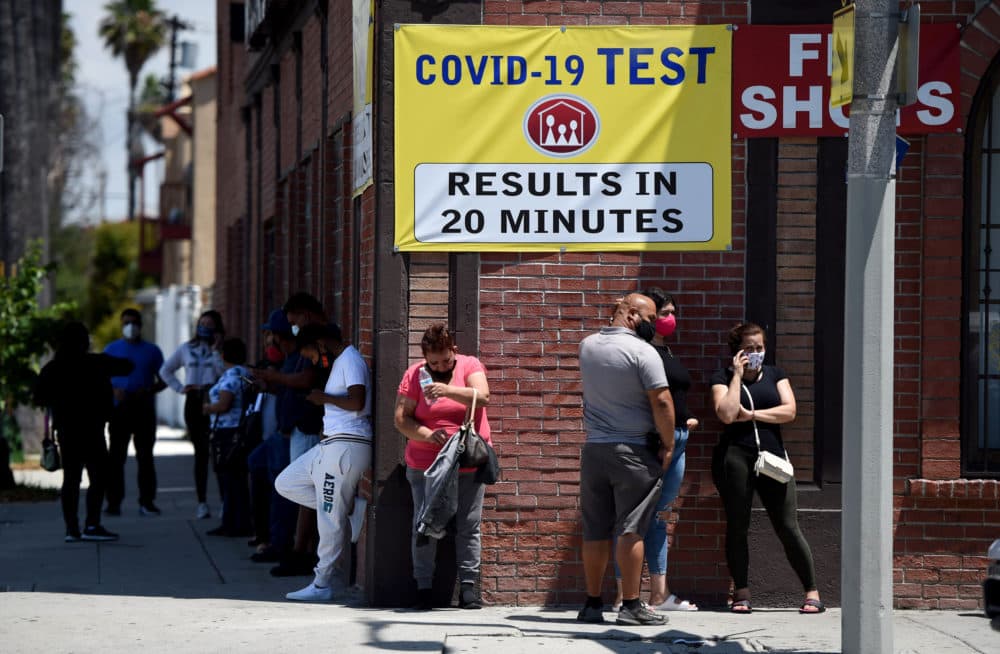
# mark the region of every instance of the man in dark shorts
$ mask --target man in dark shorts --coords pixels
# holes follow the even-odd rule
[[[674,409],[663,366],[658,354],[648,342],[655,332],[656,309],[653,300],[634,292],[618,303],[609,326],[581,341],[579,362],[583,384],[585,443],[582,451],[580,496],[583,520],[583,558],[588,598],[578,615],[579,622],[604,622],[601,591],[613,536],[617,536],[616,558],[622,573],[623,603],[615,622],[627,625],[663,625],[667,618],[643,605],[638,598],[644,553],[643,536],[654,513],[659,495],[663,470],[671,463],[674,444]],[[646,446],[646,435],[657,431],[666,450],[662,465]]]

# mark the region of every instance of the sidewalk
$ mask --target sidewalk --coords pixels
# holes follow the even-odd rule
[[[283,600],[284,593],[307,585],[309,577],[278,579],[268,575],[269,565],[251,562],[245,540],[205,536],[218,520],[195,520],[191,448],[177,430],[161,429],[156,449],[161,517],[140,518],[135,505],[134,459],[128,460],[126,499],[121,517],[107,517],[105,525],[122,536],[117,543],[65,543],[58,502],[0,505],[0,592],[0,625],[0,651],[7,653],[34,652],[269,652],[323,648],[343,652],[403,651],[493,654],[562,653],[706,653],[789,652],[833,654],[840,651],[840,611],[832,609],[821,615],[801,616],[795,610],[756,608],[751,616],[709,611],[671,614],[667,627],[618,627],[610,610],[605,625],[581,625],[575,621],[576,608],[490,607],[480,611],[445,609],[426,613],[365,607],[358,589],[342,589],[334,603],[302,605]],[[897,611],[894,616],[896,653],[958,654],[1000,652],[1000,635],[979,612]],[[58,476],[40,471],[29,476],[47,484],[58,483]]]

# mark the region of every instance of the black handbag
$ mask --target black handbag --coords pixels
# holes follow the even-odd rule
[[[498,458],[495,451],[477,432],[474,425],[474,417],[478,392],[473,388],[473,400],[466,420],[456,436],[463,440],[460,446],[459,463],[460,467],[467,468],[477,468],[476,481],[489,485],[496,483],[500,477],[500,470]]]
[[[42,451],[40,459],[40,464],[42,468],[50,472],[58,471],[61,467],[61,459],[58,445],[54,436],[50,434],[50,417],[48,412],[46,412],[44,423],[44,436],[42,442]]]

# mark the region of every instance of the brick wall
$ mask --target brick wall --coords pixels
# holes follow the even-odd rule
[[[793,423],[782,426],[782,435],[799,480],[812,482],[815,403],[814,390],[815,367],[814,344],[816,291],[816,231],[817,143],[815,139],[782,139],[779,145],[778,159],[777,260],[776,363],[788,376],[794,390],[798,415]],[[748,265],[755,265],[750,259]]]
[[[713,253],[482,254],[479,353],[490,372],[493,433],[504,464],[504,481],[488,491],[483,526],[483,590],[490,602],[530,604],[578,602],[583,590],[578,499],[579,449],[583,441],[577,349],[580,339],[606,323],[613,300],[631,289],[655,284],[676,296],[681,311],[672,350],[692,370],[691,410],[704,423],[688,444],[688,469],[671,526],[670,585],[685,596],[719,599],[727,590],[723,515],[710,477],[708,461],[720,427],[711,414],[707,378],[728,359],[724,333],[744,316],[746,252],[745,142],[733,142],[733,249]],[[900,607],[975,607],[990,528],[1000,523],[1000,505],[995,484],[960,479],[960,374],[962,266],[964,135],[936,135],[913,139],[897,183],[895,428],[896,592]],[[253,101],[243,95],[248,56],[243,45],[228,43],[228,2],[219,1],[219,166],[218,170],[220,250],[218,292],[229,325],[243,330],[257,327],[238,318],[249,300],[255,317],[267,311],[253,291],[264,285],[245,278],[237,261],[255,255],[256,224],[275,219],[274,259],[279,299],[307,284],[346,325],[358,325],[357,347],[373,360],[374,188],[355,200],[350,197],[351,30],[349,3],[328,3],[328,104],[321,102],[320,26],[313,15],[302,30],[302,107],[294,101],[294,67],[286,72],[289,54],[281,54],[281,126],[274,122],[273,84],[262,89],[263,143],[254,142],[252,207],[245,203],[246,163],[240,107]],[[780,144],[779,210],[778,361],[792,376],[799,403],[799,421],[786,435],[800,475],[811,467],[812,319],[809,302],[816,266],[814,235],[816,146],[814,141],[786,140]],[[635,2],[483,0],[483,23],[501,25],[746,23],[748,3],[743,0]],[[966,31],[962,49],[962,112],[968,117],[972,99],[1000,42],[1000,10],[992,2]],[[411,345],[430,319],[446,316],[446,256],[414,255],[411,260]],[[296,128],[302,129],[303,157],[312,156],[313,227],[307,249],[292,228],[301,217],[305,175],[295,154]],[[960,21],[975,8],[972,2],[922,2],[926,21]],[[312,265],[295,268],[292,260],[303,252]],[[263,179],[257,179],[257,147],[263,159]],[[279,135],[284,176],[276,171]],[[249,212],[252,222],[246,235],[240,219]],[[325,111],[328,134],[320,133]]]
[[[897,185],[896,416],[894,590],[898,607],[910,608],[972,609],[981,605],[986,564],[985,553],[991,541],[1000,536],[1000,482],[961,478],[961,371],[963,272],[963,220],[977,220],[964,215],[966,134],[932,135],[913,141]],[[971,23],[963,30],[961,49],[962,83],[960,108],[968,124],[975,96],[990,64],[1000,49],[1000,7],[993,1],[971,20],[975,2],[933,2],[920,4],[926,21]]]
[[[691,369],[694,383],[690,398],[692,410],[709,428],[693,433],[688,449],[688,472],[676,507],[684,519],[672,525],[671,579],[686,593],[697,584],[699,595],[724,594],[724,564],[706,561],[699,551],[723,551],[721,512],[708,471],[714,436],[706,395],[708,376],[721,366],[725,332],[743,316],[744,148],[734,142],[733,251],[728,253],[621,253],[542,255],[485,253],[481,254],[480,355],[490,374],[491,396],[490,417],[496,445],[504,466],[504,480],[489,490],[484,507],[482,588],[489,602],[525,604],[576,603],[584,586],[579,518],[579,451],[584,439],[577,353],[580,340],[607,323],[614,299],[638,287],[655,284],[676,297],[680,307],[675,353]],[[732,21],[745,23],[746,7],[743,2],[508,2],[487,0],[484,4],[484,24],[519,25],[685,24]]]

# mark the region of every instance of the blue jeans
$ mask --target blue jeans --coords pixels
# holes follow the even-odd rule
[[[262,517],[266,514],[268,524],[265,532],[261,525],[256,525],[257,537],[270,543],[272,547],[279,551],[287,551],[291,546],[298,510],[297,505],[279,494],[274,488],[274,482],[277,477],[290,463],[290,455],[289,438],[278,432],[269,436],[250,453],[248,461],[253,486],[257,486],[260,490],[254,493],[255,501],[267,502],[266,510],[258,512],[255,507],[255,514]],[[267,498],[263,497],[265,487]]]
[[[644,538],[645,557],[650,574],[665,575],[667,568],[667,523],[660,515],[678,496],[685,470],[686,460],[686,447],[690,431],[686,427],[675,429],[675,439],[673,456],[670,465],[663,475],[661,493],[655,512]],[[616,561],[615,572],[616,578],[622,577]]]

